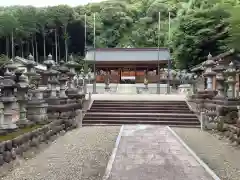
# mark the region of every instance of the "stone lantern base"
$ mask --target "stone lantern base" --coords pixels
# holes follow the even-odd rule
[[[31,101],[28,103],[27,112],[27,119],[28,119],[33,122],[39,124],[43,124],[48,121],[47,110],[48,104],[43,101],[37,100],[35,101]]]

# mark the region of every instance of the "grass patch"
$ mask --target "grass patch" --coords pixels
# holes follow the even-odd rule
[[[11,140],[21,135],[32,131],[43,126],[44,125],[35,125],[31,127],[27,127],[19,129],[13,132],[8,133],[4,135],[0,135],[0,142],[4,141]]]

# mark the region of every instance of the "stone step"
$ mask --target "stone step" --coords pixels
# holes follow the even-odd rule
[[[97,121],[89,120],[84,120],[84,124],[110,124],[108,125],[115,124],[150,124],[167,125],[195,125],[193,126],[199,125],[199,122],[197,121],[188,121],[180,120],[182,121],[176,120],[172,121],[166,120],[149,120],[143,121],[145,120],[140,120],[134,119],[136,120],[128,119],[121,119],[119,120],[95,120]]]
[[[93,106],[103,106],[107,107],[111,106],[109,107],[120,106],[126,106],[141,107],[163,107],[161,106],[169,107],[173,106],[178,107],[188,107],[188,105],[186,104],[152,104],[136,103],[105,103],[107,104],[103,103],[99,104],[97,103],[93,103]]]
[[[127,117],[146,118],[150,118],[169,117],[177,117],[187,118],[192,117],[196,118],[196,116],[195,114],[191,114],[187,113],[188,114],[182,113],[184,114],[174,113],[142,113],[144,112],[138,113],[119,113],[115,112],[111,113],[107,112],[89,112],[88,111],[87,116],[96,117],[114,117]]]
[[[185,114],[183,113],[189,114],[193,114],[193,112],[186,108],[187,109],[179,109],[181,108],[176,109],[160,108],[156,109],[150,108],[149,109],[143,108],[145,109],[137,108],[106,108],[95,108],[95,107],[88,110],[89,114],[91,112],[102,112],[115,113],[113,112],[120,113],[125,113],[123,112],[130,113],[174,113]]]
[[[133,121],[163,121],[161,120],[168,121],[190,121],[195,122],[193,121],[199,122],[197,118],[195,117],[190,117],[172,116],[159,116],[159,117],[139,116],[135,117],[137,116],[92,116],[87,114],[87,115],[84,116],[84,118],[83,122],[90,121],[124,121],[128,120]]]
[[[124,106],[118,105],[120,106],[93,106],[89,109],[99,109],[99,111],[102,109],[107,109],[112,110],[110,109],[115,109],[118,110],[116,109],[128,110],[126,109],[133,110],[188,110],[190,111],[188,107],[184,107],[172,106],[162,106],[158,107],[146,106]]]
[[[100,124],[87,123],[84,123],[83,125],[84,127],[91,126],[121,126],[125,124],[112,124],[114,123],[109,124],[105,123],[107,124],[102,123]],[[200,128],[200,125],[176,125],[172,124],[174,125],[167,125],[171,127],[188,128]],[[160,126],[162,125],[160,124],[159,124]]]
[[[150,104],[152,105],[157,104],[161,105],[162,104],[166,105],[167,104],[176,104],[180,105],[180,104],[184,105],[187,103],[184,101],[122,101],[112,100],[114,101],[108,100],[94,100],[94,104]]]
[[[102,100],[98,100],[93,102],[92,107],[87,112],[83,119],[83,126],[88,125],[109,125],[136,124],[144,124],[165,125],[181,127],[187,126],[191,127],[195,127],[200,126],[200,122],[194,113],[190,110],[185,101],[115,101],[107,100],[109,101]]]

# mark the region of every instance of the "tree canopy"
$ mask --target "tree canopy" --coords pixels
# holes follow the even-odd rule
[[[64,5],[42,8],[37,8],[30,6],[22,6],[0,7],[0,54],[4,54],[8,57],[20,56],[25,57],[31,52],[37,61],[41,62],[50,52],[56,60],[65,59],[66,61],[69,54],[73,54],[79,56],[84,56],[85,35],[84,30],[84,20],[86,14],[87,20],[87,46],[93,46],[94,36],[94,13],[96,18],[96,47],[157,47],[159,42],[161,47],[167,47],[171,49],[173,62],[176,68],[189,68],[205,60],[209,52],[213,55],[220,53],[232,48],[240,51],[240,21],[239,17],[240,9],[240,0],[138,0],[110,0],[97,3],[90,3],[83,6],[71,7]],[[160,13],[160,32],[159,29],[159,11]]]

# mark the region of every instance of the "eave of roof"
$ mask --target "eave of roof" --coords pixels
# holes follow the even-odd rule
[[[167,60],[171,60],[170,53],[169,49],[167,48],[99,48],[95,49],[90,49],[87,53],[84,60],[87,61],[97,61],[102,62],[106,61],[108,62],[127,61],[148,61]]]

